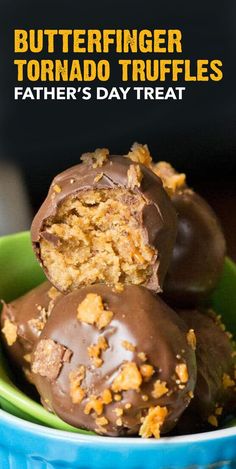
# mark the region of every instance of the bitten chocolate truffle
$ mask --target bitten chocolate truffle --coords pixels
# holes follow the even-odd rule
[[[176,236],[177,225],[176,214],[170,200],[163,187],[161,180],[149,169],[124,157],[118,156],[109,156],[108,150],[103,149],[81,156],[83,162],[56,176],[52,183],[47,197],[33,221],[31,230],[33,246],[45,272],[49,279],[59,291],[66,292],[88,284],[103,283],[110,285],[128,284],[143,285],[155,292],[161,291],[164,279],[169,263]]]
[[[51,312],[60,294],[51,284],[47,281],[27,293],[21,297],[8,304],[3,303],[3,309],[1,315],[1,322],[2,336],[6,351],[13,364],[24,370],[27,378],[30,379],[30,368],[31,354],[34,343],[40,335]]]
[[[138,434],[143,437],[159,437],[161,433],[165,433],[174,427],[180,416],[190,402],[195,385],[196,375],[196,367],[194,347],[189,338],[188,328],[179,316],[160,299],[142,286],[127,286],[119,293],[105,285],[100,284],[83,288],[61,297],[52,312],[34,350],[32,364],[35,383],[45,406],[67,422],[77,427],[93,430],[100,434],[115,436],[130,434]]]
[[[184,174],[178,174],[168,163],[160,162],[153,166],[153,170],[160,176],[166,189],[170,196],[178,216],[178,226],[176,242],[173,251],[172,257],[165,280],[163,290],[167,302],[182,307],[190,307],[198,305],[204,302],[209,296],[217,284],[223,269],[226,247],[225,239],[219,222],[215,214],[206,201],[186,185]]]
[[[204,313],[197,310],[185,310],[179,312],[180,316],[186,323],[189,329],[195,332],[196,336],[197,382],[193,398],[188,408],[180,419],[177,429],[183,433],[188,433],[205,430],[208,428],[217,428],[223,418],[229,413],[233,413],[236,409],[236,366],[234,345],[231,338],[231,334],[225,331],[225,327],[221,322],[220,317],[215,315],[212,311],[204,312]]]

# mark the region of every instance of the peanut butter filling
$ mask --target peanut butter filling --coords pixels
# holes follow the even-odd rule
[[[44,226],[40,245],[42,262],[48,271],[52,280],[62,291],[96,283],[106,283],[114,286],[119,283],[142,285],[150,278],[157,253],[155,249],[149,245],[141,225],[142,217],[142,211],[146,203],[140,194],[120,188],[115,189],[91,190],[69,197],[62,203],[55,216],[47,219]]]

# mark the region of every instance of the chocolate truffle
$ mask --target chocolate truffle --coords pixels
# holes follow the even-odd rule
[[[100,434],[115,436],[133,434],[138,434],[144,437],[159,436],[173,428],[190,401],[195,386],[196,374],[196,365],[194,348],[188,337],[188,328],[179,316],[159,298],[142,286],[126,286],[119,293],[106,285],[98,284],[73,291],[65,297],[61,297],[52,312],[34,350],[32,362],[34,381],[45,406],[67,422],[77,427],[93,430]]]
[[[13,364],[24,370],[27,378],[30,378],[30,368],[31,354],[34,343],[40,335],[51,312],[54,305],[57,301],[60,294],[48,281],[46,281],[24,295],[8,304],[3,303],[3,309],[1,315],[1,322],[2,336],[6,351]]]
[[[189,433],[203,430],[208,428],[212,429],[218,427],[223,417],[229,413],[233,413],[236,409],[236,375],[235,360],[236,354],[230,334],[225,331],[225,326],[220,322],[220,317],[215,315],[212,311],[203,312],[196,310],[184,310],[179,312],[180,316],[186,323],[190,331],[194,332],[196,336],[197,384],[194,392],[194,396],[188,408],[180,419],[177,429],[183,433]]]
[[[225,239],[219,222],[214,212],[205,200],[187,186],[185,182],[185,175],[176,173],[174,169],[167,163],[162,162],[154,165],[153,170],[160,176],[163,181],[164,186],[169,194],[178,216],[178,225],[176,242],[173,250],[172,257],[165,280],[163,289],[165,298],[168,303],[182,307],[192,307],[203,303],[209,296],[217,284],[223,269],[226,248]]]
[[[161,181],[151,170],[140,164],[132,162],[129,158],[118,156],[109,156],[107,149],[102,149],[81,156],[83,162],[61,173],[53,180],[47,197],[33,221],[31,230],[33,246],[46,274],[55,287],[64,292],[71,291],[79,287],[97,283],[104,283],[110,285],[128,284],[143,285],[155,292],[160,292],[169,263],[176,236],[177,220],[175,211]]]

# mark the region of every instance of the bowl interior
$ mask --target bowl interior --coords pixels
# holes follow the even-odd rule
[[[0,238],[0,298],[7,302],[11,301],[23,294],[42,282],[45,278],[44,274],[36,260],[31,246],[30,237],[28,232],[25,232],[7,236]],[[54,415],[45,410],[42,406],[27,396],[19,389],[14,384],[14,370],[10,369],[0,348],[0,406],[8,412],[29,421],[42,424],[57,429],[73,432],[87,434],[92,434],[94,433],[72,427]],[[236,339],[236,322],[235,318],[236,304],[236,265],[230,260],[226,258],[223,274],[218,287],[212,297],[211,304],[215,311],[222,315],[223,321]],[[227,426],[236,425],[236,419],[229,421]]]

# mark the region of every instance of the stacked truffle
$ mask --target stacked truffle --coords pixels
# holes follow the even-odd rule
[[[229,338],[215,319],[194,309],[175,312],[171,307],[198,308],[216,285],[222,270],[225,252],[224,238],[215,216],[206,203],[186,186],[184,175],[178,174],[166,163],[153,164],[147,147],[136,144],[127,156],[112,156],[104,149],[83,155],[82,162],[57,176],[52,183],[47,197],[32,224],[32,241],[37,257],[49,280],[23,297],[4,307],[1,320],[4,340],[12,361],[22,368],[37,388],[44,406],[74,426],[93,430],[102,435],[138,435],[158,438],[188,419],[188,412],[197,427],[209,422],[215,426],[217,418],[235,405],[235,393],[233,347]],[[212,346],[211,357],[206,349],[205,337]],[[207,401],[207,397],[214,402],[213,408]],[[161,299],[162,290],[165,300],[170,306]],[[195,414],[201,415],[198,423]]]

